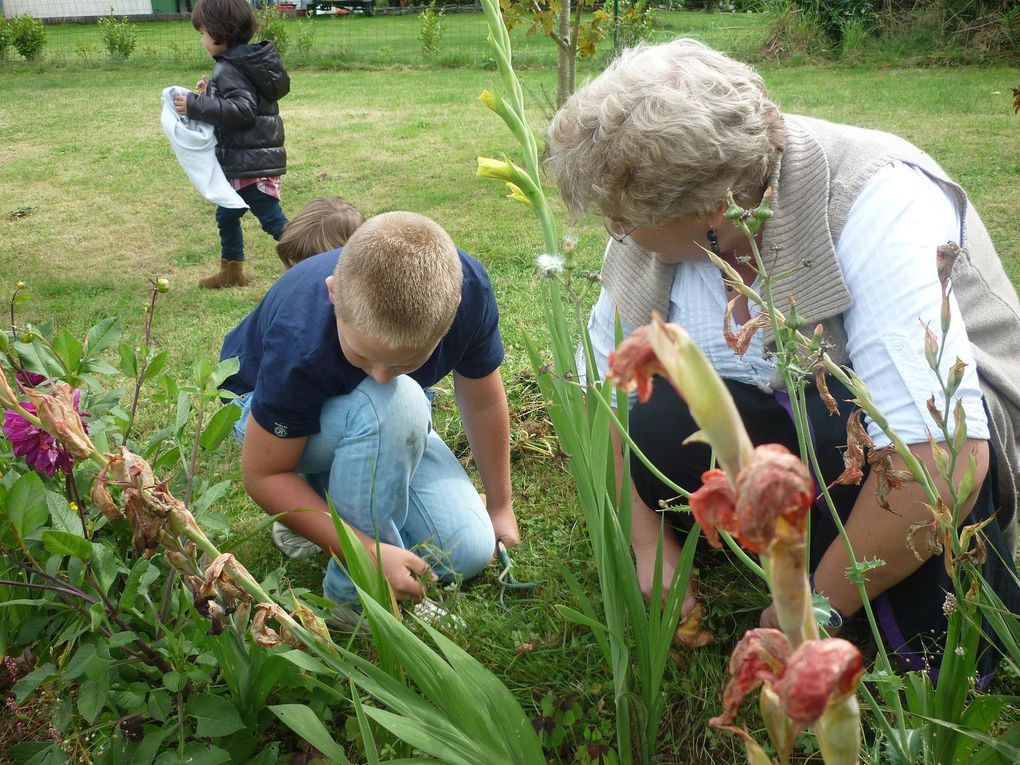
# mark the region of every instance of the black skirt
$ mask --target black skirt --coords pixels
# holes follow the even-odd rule
[[[887,647],[906,671],[937,666],[946,627],[943,605],[952,586],[940,555],[931,557],[911,575],[871,601]],[[684,445],[684,440],[698,429],[686,405],[666,379],[656,378],[650,400],[634,406],[630,415],[630,435],[642,451],[659,470],[682,488],[693,491],[701,485],[701,474],[709,468],[711,449],[698,441]],[[749,384],[725,381],[753,444],[779,443],[800,454],[788,396],[784,391],[766,392]],[[827,385],[839,406],[839,415],[830,415],[815,386],[808,386],[806,396],[811,435],[826,484],[831,484],[844,470],[842,454],[847,442],[846,423],[853,410],[848,389],[830,377]],[[983,531],[989,551],[983,574],[1013,613],[1020,611],[1020,591],[1015,578],[1015,567],[1000,527],[993,521]],[[812,572],[839,533],[823,498],[819,498],[811,513],[810,565]],[[652,474],[637,457],[631,456],[631,468],[634,485],[644,502],[653,509],[678,502],[673,491]],[[973,523],[993,516],[998,506],[996,455],[990,454],[989,471],[967,523]],[[840,485],[829,491],[841,520],[846,521],[860,491],[860,485]],[[682,535],[694,522],[689,513],[669,513],[668,521]],[[980,670],[988,673],[997,663],[998,651],[985,651]],[[847,624],[851,635],[862,626],[863,615]],[[869,467],[863,466],[866,479]]]

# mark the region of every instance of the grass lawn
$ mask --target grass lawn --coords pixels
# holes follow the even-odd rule
[[[505,680],[531,713],[546,692],[581,703],[583,725],[596,727],[612,715],[611,679],[588,633],[565,625],[553,605],[572,602],[558,569],[566,566],[598,597],[581,515],[531,381],[522,336],[545,342],[533,263],[541,247],[541,235],[526,209],[504,199],[500,185],[474,177],[475,157],[513,153],[514,145],[500,122],[475,99],[494,77],[486,69],[335,71],[297,69],[291,94],[282,103],[290,162],[284,185],[284,209],[292,214],[314,195],[342,194],[368,214],[403,208],[432,216],[489,269],[501,307],[513,425],[515,502],[525,542],[514,554],[518,579],[543,582],[533,594],[509,595],[507,612],[498,607],[494,565],[463,592],[449,595],[452,606],[470,625],[457,639]],[[191,84],[209,68],[196,62],[136,68],[8,68],[0,88],[0,295],[9,295],[17,279],[26,281],[34,297],[19,313],[21,321],[52,322],[80,333],[104,316],[120,315],[132,337],[140,337],[147,276],[166,275],[174,286],[155,315],[155,345],[171,350],[169,367],[185,374],[197,360],[217,357],[222,335],[250,310],[281,271],[270,240],[248,216],[245,227],[253,286],[235,291],[200,292],[194,283],[218,264],[218,242],[212,208],[187,184],[159,127],[160,89],[173,83]],[[931,152],[968,191],[983,216],[1014,281],[1020,278],[1020,236],[1015,221],[1020,172],[1020,131],[1008,95],[1017,78],[1016,69],[889,70],[805,68],[763,70],[767,81],[784,110],[897,132]],[[670,703],[660,741],[661,762],[724,762],[738,759],[731,740],[706,730],[707,719],[718,711],[724,667],[735,637],[754,624],[765,600],[742,569],[711,553],[699,559],[716,645],[677,657],[664,686]],[[279,570],[304,586],[317,587],[324,560],[285,564],[265,535],[240,547],[238,555],[260,576]],[[573,225],[583,268],[599,269],[604,235],[597,219]],[[254,526],[262,513],[237,487],[221,504],[238,534]],[[437,398],[437,427],[462,450],[464,442],[449,385]],[[537,67],[522,74],[528,89],[555,88],[555,72]],[[237,449],[229,444],[212,470],[224,477],[237,477]],[[151,429],[173,419],[172,412],[147,409],[144,424]],[[532,126],[541,131],[546,118],[536,106]]]

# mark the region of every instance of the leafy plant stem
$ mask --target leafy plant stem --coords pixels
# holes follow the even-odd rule
[[[138,367],[135,379],[134,390],[128,423],[123,435],[123,441],[127,442],[129,433],[134,424],[141,391],[144,382],[149,360],[148,350],[151,346],[152,327],[156,302],[159,291],[157,286],[153,285],[150,296],[144,332],[144,345],[145,353]]]

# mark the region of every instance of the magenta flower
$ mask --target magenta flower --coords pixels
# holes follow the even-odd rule
[[[14,456],[23,458],[30,467],[50,477],[54,476],[57,470],[69,475],[74,463],[74,458],[63,446],[49,434],[23,417],[17,412],[8,410],[4,412],[2,426],[4,434],[11,444]],[[79,410],[80,391],[76,389],[72,393],[74,408],[82,418],[89,415]],[[37,407],[28,401],[19,405],[29,414],[37,415]],[[82,422],[83,427],[87,433],[87,427]]]

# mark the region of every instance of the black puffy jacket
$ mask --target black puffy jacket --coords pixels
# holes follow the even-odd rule
[[[277,101],[290,91],[290,80],[277,50],[270,40],[257,43],[234,46],[216,58],[216,64],[204,95],[190,93],[187,99],[188,117],[214,125],[217,140],[216,155],[227,178],[277,176],[286,172],[286,152],[284,146],[284,128]]]

